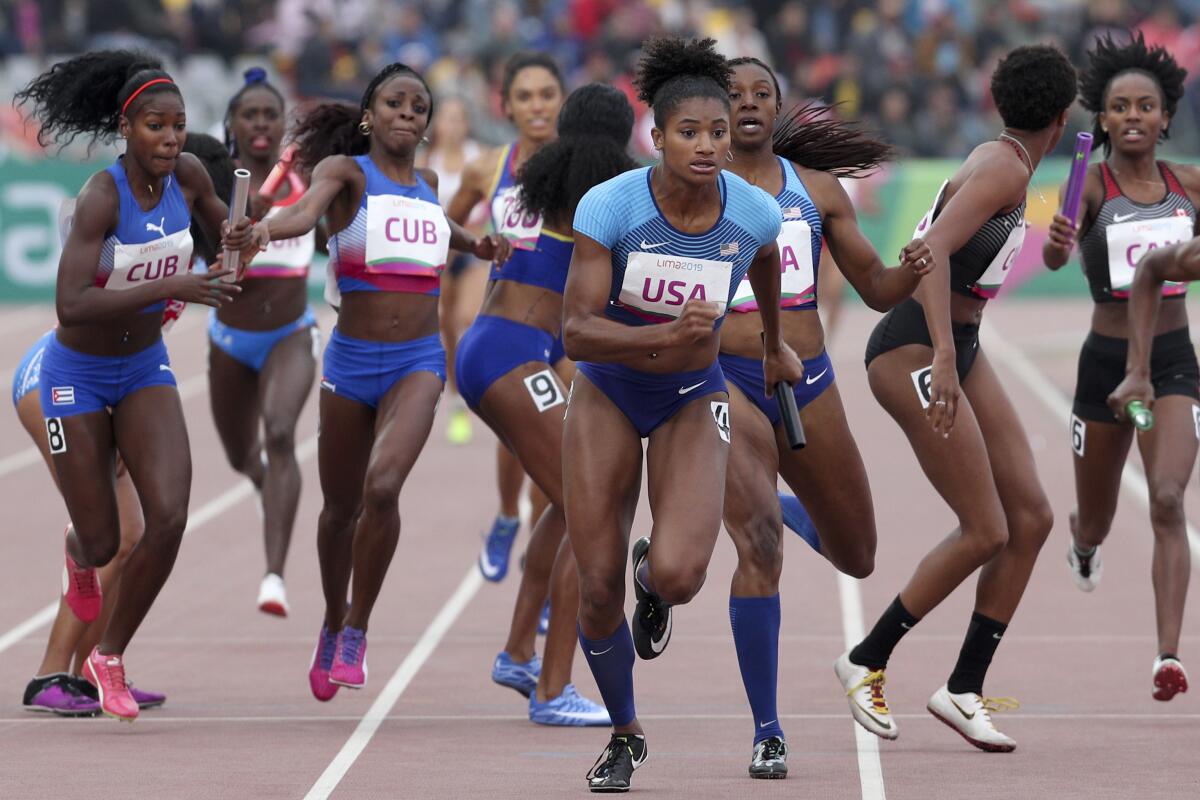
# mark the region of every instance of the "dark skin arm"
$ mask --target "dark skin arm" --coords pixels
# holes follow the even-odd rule
[[[126,291],[108,291],[94,285],[103,242],[118,223],[120,201],[116,185],[111,176],[103,172],[95,175],[87,182],[77,199],[73,223],[61,254],[56,287],[56,312],[62,325],[82,325],[111,320],[139,312],[144,307],[169,298],[216,307],[233,299],[241,288],[218,281],[231,271],[221,270],[202,274],[182,273],[162,280],[150,281]],[[206,226],[213,223],[213,218],[205,216]],[[216,230],[220,228],[220,216],[215,220]],[[211,180],[207,186],[211,194]]]
[[[747,274],[760,310],[763,327],[765,392],[768,397],[773,397],[776,383],[782,381],[794,384],[803,377],[803,366],[796,355],[780,336],[779,316],[781,284],[780,275],[780,256],[778,246],[774,241],[758,250]]]
[[[1060,213],[1055,214],[1049,229],[1049,235],[1043,246],[1043,261],[1050,270],[1057,270],[1066,264],[1077,241],[1089,229],[1103,202],[1104,189],[1099,165],[1091,165],[1085,180],[1078,225],[1073,226],[1067,218]],[[1064,183],[1059,194],[1060,199],[1066,195],[1066,183]]]
[[[500,149],[491,149],[466,165],[459,188],[446,207],[446,214],[452,221],[461,225],[466,222],[475,206],[484,199],[488,183],[495,171],[500,153]]]
[[[507,261],[512,251],[511,243],[503,237],[494,234],[479,238],[474,236],[447,212],[447,221],[451,230],[450,249],[471,253],[480,259],[502,263]],[[430,169],[418,169],[419,172],[436,194],[438,186],[438,176]]]
[[[608,305],[612,278],[611,251],[596,241],[577,232],[564,294],[564,311],[563,334],[566,353],[572,360],[601,362],[622,360],[638,356],[647,357],[671,348],[693,344],[711,335],[716,321],[720,315],[716,304],[697,301],[687,301],[679,318],[668,323],[642,326],[629,326],[607,318],[604,313]],[[776,299],[778,295],[778,263],[776,255]]]
[[[1150,358],[1156,321],[1161,303],[1163,283],[1167,281],[1183,282],[1200,279],[1200,239],[1193,239],[1186,242],[1151,251],[1139,261],[1134,274],[1128,308],[1128,346],[1125,378],[1108,398],[1108,404],[1118,418],[1125,419],[1125,406],[1132,400],[1141,400],[1148,408],[1153,406],[1154,390],[1150,380]]]
[[[843,187],[836,177],[816,170],[803,170],[804,181],[816,204],[823,214],[823,234],[835,263],[870,308],[877,311],[887,311],[913,294],[923,276],[933,269],[933,259],[927,244],[921,239],[912,240],[901,252],[901,268],[888,269],[859,227],[855,209]]]
[[[934,265],[932,278],[921,282],[914,295],[923,308],[934,351],[930,403],[926,413],[935,431],[947,436],[953,428],[960,388],[956,367],[956,353],[951,326],[950,255],[960,249],[988,219],[998,212],[1015,207],[1025,195],[1028,172],[1013,159],[998,157],[983,158],[960,179],[961,185],[943,206],[924,238],[932,254]]]

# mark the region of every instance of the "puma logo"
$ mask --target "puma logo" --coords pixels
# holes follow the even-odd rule
[[[161,217],[159,225],[156,225],[151,222],[146,222],[145,225],[146,231],[157,231],[162,239],[166,237],[165,228],[165,217]]]

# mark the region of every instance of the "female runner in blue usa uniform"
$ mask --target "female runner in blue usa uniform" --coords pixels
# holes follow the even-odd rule
[[[459,190],[447,205],[447,216],[463,224],[480,201],[487,205],[493,231],[507,238],[516,251],[532,251],[538,246],[543,218],[521,206],[517,181],[524,164],[557,136],[555,123],[565,95],[564,81],[559,66],[549,54],[525,51],[512,56],[505,64],[500,94],[503,110],[518,132],[517,141],[493,149],[467,165]],[[519,528],[518,504],[525,474],[517,457],[503,444],[497,446],[497,480],[501,506],[485,539],[478,561],[481,575],[490,582],[501,582],[508,573],[509,559]],[[531,650],[547,588],[546,583],[523,582],[516,603],[509,644],[520,650]],[[535,560],[535,571],[543,571],[554,560],[556,548],[543,548],[541,542],[531,539],[525,558]],[[531,524],[536,524],[546,505],[547,499],[534,480],[529,494],[532,503]],[[522,672],[536,681],[536,669],[513,665],[505,667],[505,674],[516,675]],[[550,362],[554,366],[564,359],[558,335]],[[453,321],[442,319],[449,340],[457,335]],[[560,378],[569,382],[570,372],[560,371]],[[492,676],[506,682],[505,676],[494,671]]]
[[[574,221],[576,240],[564,298],[564,339],[568,356],[579,362],[570,397],[564,433],[564,473],[567,525],[580,573],[579,638],[615,729],[588,778],[591,791],[625,791],[648,752],[635,710],[632,675],[635,652],[649,659],[663,652],[671,633],[671,606],[689,601],[702,585],[720,526],[730,432],[727,388],[717,358],[720,323],[738,285],[748,272],[763,310],[765,383],[801,380],[800,360],[781,340],[779,328],[779,207],[769,194],[722,170],[729,156],[729,65],[713,48],[714,42],[661,39],[648,42],[638,72],[639,95],[655,110],[654,144],[663,153],[659,165],[626,173],[591,189],[579,204]],[[640,539],[633,549],[637,603],[632,633],[623,616],[625,557],[641,483],[643,437],[649,440],[647,454],[653,537]]]
[[[319,470],[324,502],[318,527],[318,547],[326,606],[325,618],[309,669],[310,687],[316,700],[329,701],[340,686],[357,689],[367,684],[366,635],[371,614],[400,537],[399,493],[429,434],[445,378],[445,354],[438,331],[439,280],[449,248],[472,252],[479,258],[505,260],[511,248],[499,237],[476,239],[447,218],[436,197],[436,174],[414,167],[415,152],[433,113],[432,94],[419,72],[395,62],[378,73],[367,86],[359,107],[336,103],[317,106],[300,122],[296,135],[299,163],[313,168],[311,186],[298,202],[256,225],[250,237],[228,241],[255,251],[276,238],[291,239],[312,230],[323,215],[329,221],[331,262],[341,297],[338,324],[325,351],[320,400]]]
[[[17,100],[31,103],[41,123],[40,139],[67,142],[82,134],[98,139],[125,138],[127,151],[115,164],[91,178],[80,193],[60,261],[56,293],[59,328],[47,343],[41,362],[40,396],[54,468],[72,521],[66,540],[67,602],[72,606],[71,590],[96,584],[95,569],[110,562],[120,550],[120,521],[112,467],[119,451],[141,500],[145,532],[125,563],[118,600],[103,636],[84,664],[83,675],[97,687],[102,712],[126,721],[136,719],[139,708],[126,683],[123,653],[172,569],[185,528],[191,480],[190,449],[180,401],[161,331],[167,299],[218,306],[238,293],[239,287],[221,281],[227,270],[195,276],[189,272],[193,243],[189,230],[193,212],[215,237],[228,213],[197,158],[180,152],[186,136],[186,117],[181,92],[159,63],[143,55],[121,51],[100,51],[57,64],[18,93]]]
[[[787,497],[800,511],[812,513],[806,528],[817,533],[815,547],[841,571],[862,579],[873,570],[876,539],[873,505],[865,468],[845,415],[817,310],[817,269],[824,239],[837,264],[870,307],[884,312],[909,296],[933,262],[928,247],[918,239],[904,249],[902,269],[887,269],[857,225],[855,211],[837,177],[867,173],[889,156],[890,147],[835,119],[821,106],[805,106],[778,120],[782,100],[774,74],[757,59],[735,59],[730,98],[733,107],[732,160],[725,168],[773,194],[784,216],[780,235],[782,328],[784,339],[803,359],[805,377],[793,389],[807,436],[807,446],[798,452],[789,448],[776,402],[764,394],[760,312],[748,280],[743,280],[731,304],[731,314],[722,329],[720,362],[730,389],[731,418],[737,433],[731,442],[723,519],[739,553],[728,606],[742,677],[754,716],[754,753],[749,771],[754,778],[785,778],[787,747],[776,706],[780,606],[779,585],[783,557],[782,523],[775,493],[780,474],[804,504]]]
[[[564,106],[559,121],[559,138],[527,161],[520,178],[521,206],[544,220],[534,249],[515,251],[511,260],[492,269],[492,285],[479,315],[459,343],[457,373],[461,395],[517,456],[526,471],[551,501],[534,527],[508,642],[494,663],[493,680],[528,694],[531,720],[558,725],[610,724],[606,710],[577,694],[569,679],[576,648],[575,623],[578,605],[577,575],[569,544],[563,539],[565,524],[562,496],[562,435],[566,393],[561,377],[554,369],[555,342],[561,333],[562,295],[574,244],[568,232],[579,199],[595,185],[636,166],[625,152],[634,122],[633,111],[623,94],[611,87],[593,84],[574,91]],[[536,615],[548,581],[554,597],[541,667],[532,650],[531,616]]]

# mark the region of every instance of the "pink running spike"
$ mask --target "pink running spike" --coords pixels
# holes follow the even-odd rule
[[[127,686],[122,656],[117,654],[101,654],[97,645],[84,663],[83,673],[85,678],[97,688],[103,713],[116,719],[131,722],[138,717],[139,709]]]
[[[86,624],[96,620],[101,612],[103,600],[100,581],[95,568],[79,566],[65,550],[65,560],[62,581],[62,591],[65,602],[78,619]],[[72,527],[68,525],[67,531],[68,535]]]

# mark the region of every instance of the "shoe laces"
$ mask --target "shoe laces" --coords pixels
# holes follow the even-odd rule
[[[318,656],[318,664],[321,669],[326,670],[331,669],[336,654],[337,638],[335,634],[330,633],[327,629],[323,629],[320,638],[320,642]]]
[[[100,658],[103,659],[105,667],[103,673],[104,679],[109,688],[115,690],[128,690],[123,662],[119,659],[101,655]],[[115,664],[111,663],[115,659]]]
[[[585,776],[589,781],[595,778],[604,779],[613,773],[621,763],[622,759],[627,759],[632,762],[632,749],[625,737],[619,737],[614,735],[606,748],[600,755],[595,763]]]
[[[72,581],[78,594],[85,595],[93,595],[96,591],[97,574],[95,568],[82,568],[75,566],[72,570]]]
[[[1009,711],[1015,711],[1020,708],[1020,704],[1017,699],[1010,697],[985,697],[981,696],[980,701],[984,711],[996,713],[1003,713]]]
[[[862,680],[847,691],[847,696],[852,696],[861,689],[865,688],[869,690],[873,707],[876,712],[882,714],[890,713],[883,695],[883,686],[887,683],[884,669],[870,670]]]
[[[782,760],[786,755],[786,743],[781,737],[773,736],[759,743],[761,750],[758,758],[763,761],[773,761]]]
[[[342,661],[347,664],[358,664],[361,658],[361,653],[362,645],[365,639],[365,634],[361,631],[350,628],[344,628],[341,634],[341,651]]]

